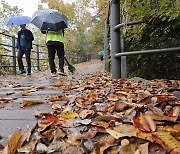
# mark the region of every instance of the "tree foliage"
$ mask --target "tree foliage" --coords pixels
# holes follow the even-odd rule
[[[125,10],[121,10],[124,12],[124,19],[122,16],[122,20],[126,21],[139,20],[145,20],[149,21],[145,24],[134,26],[129,28],[125,28],[122,32],[125,38],[125,51],[142,50],[154,49],[163,48],[176,47],[180,46],[180,2],[175,0],[171,1],[172,0],[137,0],[135,1],[125,1],[121,5],[123,9],[125,4]],[[144,55],[132,56],[128,56],[128,68],[130,76],[138,76],[149,79],[156,78],[163,78],[176,79],[180,78],[180,65],[178,56],[178,52],[172,52],[166,53],[161,53]]]

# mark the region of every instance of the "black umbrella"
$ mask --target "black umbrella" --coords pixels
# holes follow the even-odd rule
[[[56,10],[48,9],[43,9],[45,10],[41,10],[34,13],[32,17],[31,22],[32,23],[36,26],[42,31],[44,31],[48,30],[57,32],[57,31],[67,28],[68,22],[68,18],[63,14]]]

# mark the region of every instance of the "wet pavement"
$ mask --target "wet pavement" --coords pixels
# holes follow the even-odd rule
[[[48,99],[49,96],[59,95],[63,93],[62,87],[57,89],[53,86],[59,82],[63,82],[63,85],[65,85],[69,82],[73,80],[73,81],[77,81],[81,78],[87,74],[89,74],[103,71],[103,63],[99,60],[92,60],[92,61],[79,64],[75,65],[76,71],[74,75],[70,74],[66,67],[65,70],[69,76],[65,77],[60,76],[56,77],[52,77],[49,71],[41,73],[33,74],[30,76],[25,75],[9,76],[0,76],[0,98],[13,98],[13,101],[5,103],[0,101],[0,144],[7,145],[8,138],[14,131],[21,130],[25,130],[30,128],[35,125],[39,121],[34,117],[35,112],[39,111],[44,112],[51,112],[51,105]],[[23,102],[23,100],[41,100],[45,103],[39,105],[31,106],[24,108],[19,108],[19,104]],[[21,92],[25,90],[31,90],[34,88],[41,87],[43,86],[47,88],[36,90],[31,92],[26,96],[22,96]]]

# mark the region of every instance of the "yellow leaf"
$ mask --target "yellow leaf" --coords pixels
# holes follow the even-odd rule
[[[18,144],[20,139],[22,135],[21,132],[17,131],[13,133],[8,144],[8,154],[15,154],[18,147]]]
[[[91,125],[94,125],[100,127],[106,128],[110,125],[108,123],[104,122],[97,122],[93,121],[95,122],[91,122]]]
[[[146,133],[142,131],[137,128],[136,130],[137,136],[138,138],[146,140],[153,142],[155,141],[153,139],[151,133]]]
[[[25,90],[21,92],[22,97],[23,96],[27,96],[31,91],[29,90]]]
[[[62,112],[58,117],[69,119],[70,119],[80,116],[78,114],[74,112],[69,110],[69,111]]]
[[[124,91],[117,91],[116,94],[119,94],[126,95],[127,97],[128,93]]]
[[[118,139],[121,137],[124,137],[125,135],[116,131],[109,129],[106,130],[107,132],[108,133],[115,138]]]
[[[176,140],[173,136],[166,132],[155,132],[154,134],[153,132],[153,137],[155,137],[155,141],[163,147],[165,148],[169,148],[171,149],[180,147],[180,142]]]

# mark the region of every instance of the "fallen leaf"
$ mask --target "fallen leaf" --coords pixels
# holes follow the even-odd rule
[[[138,138],[146,140],[151,142],[155,142],[154,141],[153,137],[151,133],[144,132],[140,130],[137,128],[136,130],[137,136]]]
[[[59,123],[60,122],[59,118],[52,114],[48,113],[43,113],[43,115],[44,117],[42,122],[44,123],[48,123],[52,122]]]
[[[8,98],[0,97],[0,101],[7,102],[14,100],[12,99],[14,98]]]
[[[18,148],[17,152],[18,151],[20,153],[27,153],[31,154],[29,153],[35,150],[35,147],[38,141],[37,139],[33,139],[23,145],[22,147]]]
[[[80,116],[78,114],[74,112],[69,110],[69,111],[62,112],[62,113],[57,116],[59,117],[69,119],[70,119]]]
[[[53,95],[50,99],[50,101],[54,102],[55,101],[66,101],[70,99],[65,95],[63,93],[62,95],[54,96]]]
[[[178,117],[171,117],[163,115],[157,115],[151,112],[146,112],[146,115],[152,116],[150,117],[154,120],[163,121],[168,121],[175,122],[176,121]]]
[[[31,90],[25,90],[21,92],[21,95],[24,96],[28,96],[29,94],[30,92],[31,94]]]
[[[144,143],[146,144],[141,144],[139,147],[139,149],[141,154],[148,154],[149,151],[148,146],[149,143]]]
[[[148,132],[152,131],[150,130],[148,125],[145,119],[143,114],[141,112],[140,116],[133,117],[133,121],[136,127],[141,130],[144,131]]]
[[[19,107],[22,108],[33,105],[35,105],[45,103],[41,100],[23,100],[23,102],[19,104]]]
[[[56,110],[60,110],[61,109],[61,105],[57,103],[53,103],[52,105],[52,109]]]
[[[89,129],[88,132],[84,133],[83,136],[84,139],[89,139],[94,138],[98,131],[92,128],[93,129]]]
[[[124,146],[123,146],[120,151],[119,154],[135,154],[136,150],[137,150],[137,146],[134,144],[129,144]]]
[[[93,113],[93,111],[91,110],[84,110],[80,112],[79,115],[82,119],[86,118],[87,116]]]
[[[69,134],[68,137],[69,138],[65,141],[71,145],[79,146],[81,144],[80,140],[82,137],[82,135],[76,134]]]
[[[55,84],[55,85],[53,86],[58,88],[62,86],[62,82],[59,82]]]
[[[108,133],[116,139],[118,139],[125,136],[125,135],[114,130],[107,129],[106,132],[107,130],[107,134]]]
[[[136,136],[136,130],[135,126],[127,124],[121,124],[117,125],[115,128],[114,126],[114,130],[125,135],[126,136],[130,136],[128,137],[135,136]]]
[[[106,128],[110,125],[108,123],[101,121],[102,122],[97,122],[93,121],[92,123],[91,121],[91,125],[97,126],[100,127]]]
[[[22,135],[21,132],[17,131],[12,134],[8,143],[8,154],[15,154],[17,149],[18,148],[20,139]]]
[[[6,95],[11,95],[15,93],[16,92],[7,92]]]
[[[172,136],[168,133],[166,132],[155,132],[154,134],[153,132],[153,137],[154,137],[156,142],[162,146],[162,147],[167,148],[173,149],[174,148],[179,148],[180,146],[180,142],[178,141]]]

